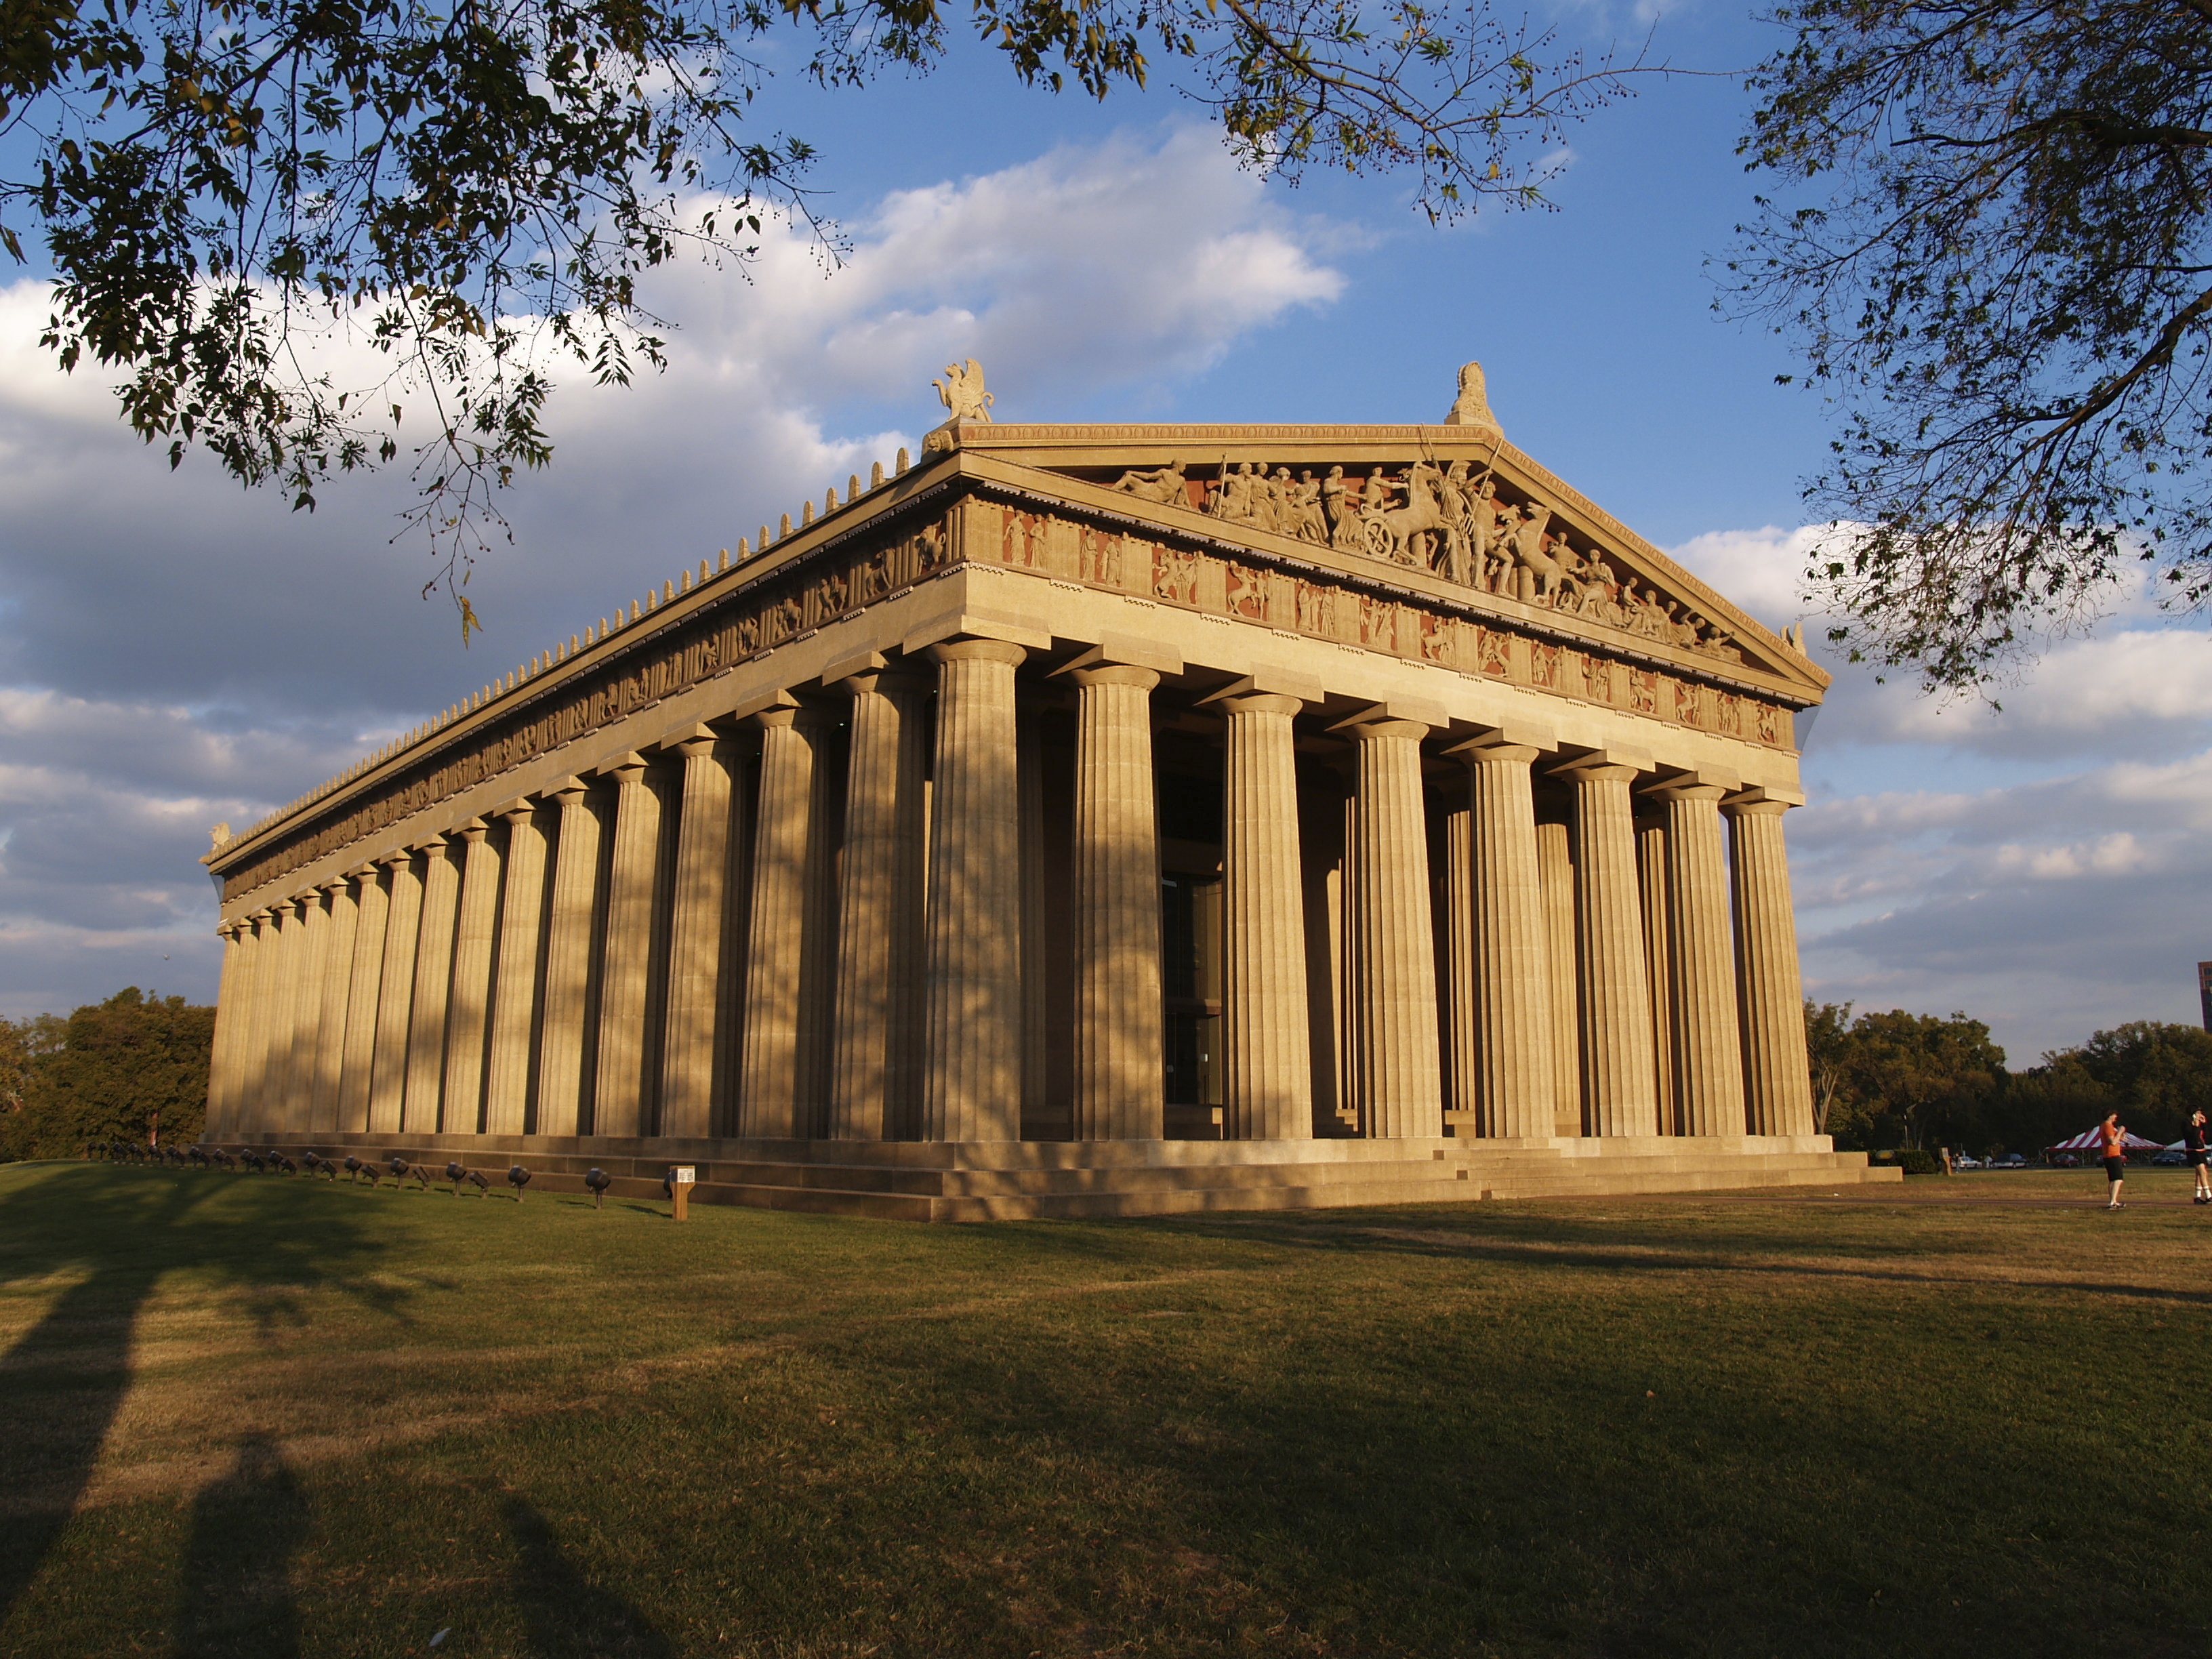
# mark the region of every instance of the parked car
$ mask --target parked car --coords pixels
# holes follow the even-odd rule
[[[2187,1161],[2185,1153],[2180,1150],[2166,1149],[2160,1152],[2150,1160],[2153,1165],[2165,1167],[2179,1166],[2185,1164]]]
[[[2077,1155],[2069,1151],[2055,1153],[2050,1160],[2052,1167],[2071,1169],[2081,1167],[2081,1160]]]
[[[2027,1167],[2027,1160],[2023,1154],[2014,1152],[2005,1154],[1990,1161],[1989,1167],[1995,1169],[2022,1169]]]
[[[1976,1158],[1970,1155],[1960,1154],[1954,1158],[1953,1164],[1954,1170],[1978,1170],[1986,1167],[1984,1161]]]

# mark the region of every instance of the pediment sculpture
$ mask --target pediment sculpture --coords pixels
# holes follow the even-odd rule
[[[1361,477],[1334,464],[1320,478],[1310,470],[1249,462],[1223,465],[1212,480],[1192,475],[1178,458],[1158,467],[1125,471],[1112,487],[1142,500],[1443,576],[1448,580],[1730,663],[1741,663],[1742,653],[1717,623],[1639,578],[1626,561],[1568,531],[1549,507],[1533,499],[1509,501],[1487,472],[1475,478],[1468,461],[1418,460],[1393,471],[1374,465]]]

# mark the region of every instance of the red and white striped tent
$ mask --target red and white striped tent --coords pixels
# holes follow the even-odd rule
[[[2087,1151],[2099,1149],[2101,1145],[2101,1130],[2093,1127],[2076,1136],[2057,1144],[2049,1149],[2052,1151]],[[2161,1144],[2136,1136],[2131,1131],[2124,1134],[2124,1146],[2129,1151],[2142,1150],[2152,1151],[2162,1150]]]

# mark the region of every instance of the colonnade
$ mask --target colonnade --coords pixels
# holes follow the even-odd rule
[[[209,1131],[981,1141],[1018,1139],[1036,999],[1024,994],[1024,786],[1015,681],[1030,653],[1004,640],[962,637],[839,680],[846,719],[814,693],[663,738],[227,922]],[[1620,750],[1560,755],[1545,734],[1499,730],[1450,748],[1441,873],[1430,869],[1431,725],[1386,707],[1334,724],[1355,757],[1342,869],[1340,1073],[1354,1132],[1379,1139],[1457,1133],[1496,1137],[1810,1134],[1811,1115],[1780,799]],[[1160,862],[1152,786],[1155,667],[1097,649],[1060,672],[1075,695],[1069,937],[1073,972],[1071,1132],[1079,1139],[1153,1139],[1164,1133]],[[1221,1132],[1231,1139],[1301,1139],[1316,1133],[1310,955],[1293,722],[1310,699],[1247,680],[1209,699],[1223,741]],[[1537,778],[1551,775],[1571,792],[1566,822],[1539,807]]]

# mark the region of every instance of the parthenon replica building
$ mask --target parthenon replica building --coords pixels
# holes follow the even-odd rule
[[[1432,425],[1054,425],[994,422],[972,361],[939,386],[952,417],[906,453],[544,653],[211,853],[225,939],[208,1139],[495,1168],[519,1160],[557,1188],[595,1164],[641,1193],[672,1163],[695,1166],[702,1199],[927,1218],[1115,1214],[1870,1179],[1881,1175],[1814,1133],[1783,818],[1802,799],[1792,726],[1828,683],[1793,635],[1771,633],[1504,441],[1470,364],[1447,420]]]

